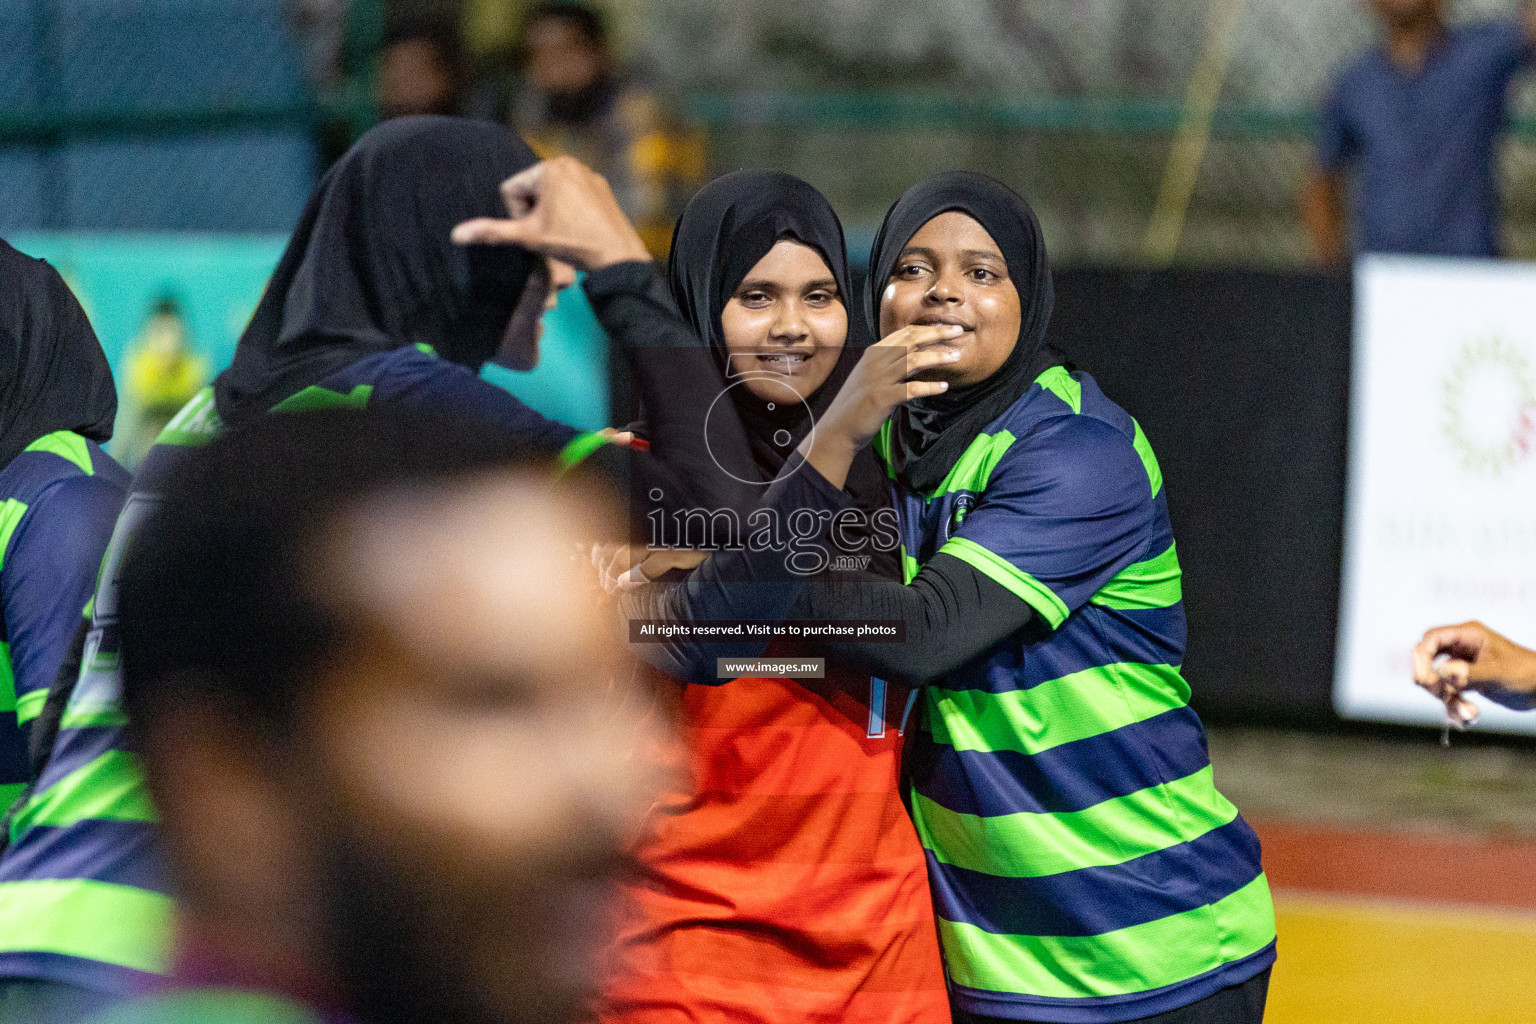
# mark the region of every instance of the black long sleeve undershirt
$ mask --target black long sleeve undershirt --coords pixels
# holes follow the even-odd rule
[[[584,466],[620,486],[630,498],[632,523],[642,527],[651,508],[731,509],[744,518],[763,501],[765,485],[745,483],[724,472],[720,465],[748,465],[751,461],[749,441],[731,402],[717,402],[722,388],[716,357],[677,310],[656,266],[649,262],[627,262],[589,273],[582,285],[600,325],[627,351],[634,391],[646,418],[649,453],[608,444],[589,457]]]
[[[1031,607],[1011,591],[962,560],[940,552],[933,557],[907,586],[872,575],[866,580],[811,581],[806,583],[786,617],[792,620],[902,620],[905,624],[905,639],[900,643],[837,640],[813,643],[816,651],[879,677],[918,685],[930,683],[989,651],[999,641],[1028,626],[1035,617]]]
[[[963,560],[937,553],[907,586],[875,576],[859,580],[809,580],[786,573],[783,551],[719,550],[681,583],[652,585],[627,593],[621,602],[627,618],[687,623],[718,620],[777,622],[788,620],[835,621],[902,620],[907,632],[902,643],[825,641],[815,645],[818,652],[883,678],[918,684],[930,683],[987,652],[994,644],[1037,621],[1028,603]],[[724,643],[681,639],[664,645],[642,645],[639,654],[655,666],[679,678],[703,684],[715,683],[715,660],[720,657],[753,657],[767,648],[767,640]],[[849,500],[811,467],[795,460],[790,478],[775,485],[774,505],[834,512]]]

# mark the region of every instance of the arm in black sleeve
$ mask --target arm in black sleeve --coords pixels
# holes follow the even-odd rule
[[[687,624],[716,621],[776,623],[784,620],[807,578],[794,570],[790,553],[773,547],[755,551],[749,546],[719,551],[709,557],[681,583],[644,586],[626,593],[620,603],[625,619]],[[679,679],[708,685],[718,683],[715,670],[717,657],[745,658],[759,656],[769,643],[766,637],[743,636],[725,639],[679,638],[639,645],[638,654],[654,666]],[[823,531],[827,530],[836,512],[852,507],[852,500],[795,453],[763,499],[761,513],[784,522],[798,514],[819,515]]]
[[[746,432],[729,401],[717,402],[723,389],[715,354],[695,334],[676,307],[654,263],[628,261],[588,274],[582,286],[602,327],[627,351],[635,393],[647,423],[649,453],[607,445],[589,458],[587,467],[627,488],[634,509],[631,518],[640,523],[649,507],[731,509],[744,518],[763,500],[763,487],[733,478],[719,467],[752,465]],[[664,495],[659,502],[649,497],[656,489]]]
[[[786,617],[793,620],[820,621],[853,620],[902,620],[905,624],[904,642],[831,641],[815,643],[818,652],[855,666],[878,677],[921,685],[934,681],[990,650],[998,642],[1025,627],[1036,617],[1030,606],[1011,591],[960,559],[940,552],[934,556],[907,586],[872,575],[866,580],[812,581],[804,587]]]

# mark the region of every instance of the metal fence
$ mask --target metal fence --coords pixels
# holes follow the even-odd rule
[[[753,5],[695,0],[635,0],[611,6],[637,57],[678,100],[679,112],[707,132],[712,170],[776,166],[802,175],[828,192],[860,245],[900,190],[927,173],[958,166],[990,172],[1016,185],[1038,206],[1055,255],[1063,263],[1173,262],[1283,267],[1308,260],[1295,204],[1310,158],[1311,110],[1337,61],[1370,37],[1363,4],[1333,0],[950,0],[769,0]],[[0,0],[0,229],[154,229],[286,231],[318,172],[316,138],[329,124],[357,130],[371,119],[366,79],[358,76],[318,99],[292,0]],[[1536,91],[1527,87],[1503,162],[1507,250],[1514,256],[1536,257]],[[1200,76],[1210,71],[1212,52],[1222,57],[1209,98],[1209,127],[1178,203],[1167,204],[1170,159],[1188,133]],[[1153,222],[1173,209],[1178,216],[1171,249],[1148,244]],[[1517,0],[1468,0],[1463,14],[1508,14]],[[771,81],[773,92],[742,91]]]
[[[821,187],[841,212],[857,245],[872,234],[889,203],[910,183],[939,170],[961,167],[989,172],[1015,186],[1032,201],[1041,217],[1054,258],[1065,264],[1137,264],[1148,262],[1147,239],[1172,147],[1186,110],[1180,103],[1160,100],[1047,100],[1003,105],[970,103],[939,95],[747,95],[694,97],[688,109],[708,128],[713,169],[771,166],[797,173]],[[1220,106],[1212,117],[1210,142],[1198,169],[1173,263],[1281,268],[1307,263],[1311,254],[1298,217],[1298,197],[1312,159],[1313,114]],[[1512,256],[1536,259],[1536,118],[1516,122],[1502,156],[1506,251]]]

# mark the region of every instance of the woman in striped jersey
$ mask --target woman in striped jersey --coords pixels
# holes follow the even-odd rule
[[[80,628],[104,550],[127,489],[128,474],[98,446],[112,436],[117,397],[106,358],[84,312],[60,275],[43,261],[31,259],[0,240],[0,418],[0,702],[0,792],[8,808],[32,779],[29,744],[50,687]],[[25,863],[12,859],[0,873],[0,1020],[45,1019],[79,1010],[94,1001],[91,988],[75,975],[41,970],[60,963],[48,949],[27,945],[26,935],[51,897],[69,888],[57,873],[32,874]],[[57,823],[45,818],[38,823],[38,838],[44,845],[57,842]]]
[[[682,686],[683,784],[659,804],[638,854],[641,875],[628,891],[630,905],[600,1015],[605,1024],[657,1024],[681,1020],[728,1020],[745,1024],[948,1024],[949,1012],[921,846],[900,801],[899,766],[908,689],[832,663],[820,679],[745,678]],[[722,402],[736,407],[752,442],[746,459],[720,469],[766,485],[775,479],[838,395],[863,350],[863,331],[850,331],[848,276],[842,227],[823,195],[801,180],[779,173],[741,172],[715,180],[692,200],[677,224],[671,251],[671,283],[677,305],[718,357]],[[860,558],[886,579],[897,578],[895,521],[879,467],[868,450],[849,467],[843,490],[851,503],[831,551]],[[658,519],[657,545],[740,545],[754,525],[708,518],[716,537],[688,536],[687,518]]]
[[[905,586],[873,579],[852,585],[810,581],[788,615],[795,619],[905,619],[905,644],[841,643],[826,649],[880,676],[923,684],[922,719],[908,751],[911,811],[925,849],[956,1018],[1093,1024],[1132,1021],[1166,1024],[1259,1024],[1275,952],[1274,918],[1256,836],[1214,785],[1202,730],[1180,670],[1186,636],[1180,573],[1158,461],[1137,422],[1044,343],[1054,299],[1043,236],[1029,204],[1005,185],[980,175],[952,172],[914,187],[893,206],[874,244],[868,301],[870,325],[886,335],[919,325],[951,325],[961,333],[943,344],[959,357],[931,375],[951,385],[943,394],[908,403],[869,435],[886,469],[899,514]],[[711,619],[710,590],[679,588],[631,596],[635,618]],[[752,573],[755,553],[710,570],[719,577]],[[672,648],[668,661],[699,672],[699,649]]]

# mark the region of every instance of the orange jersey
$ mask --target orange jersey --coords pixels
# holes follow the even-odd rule
[[[673,1024],[684,1021],[728,1021],[738,1024],[822,1022],[845,1024],[949,1024],[950,1014],[922,848],[902,800],[899,782],[903,716],[910,707],[908,688],[829,668],[826,680],[739,679],[719,686],[684,686],[681,719],[690,791],[671,794],[659,804],[639,853],[642,876],[626,890],[625,919],[600,1011],[602,1024]]]

